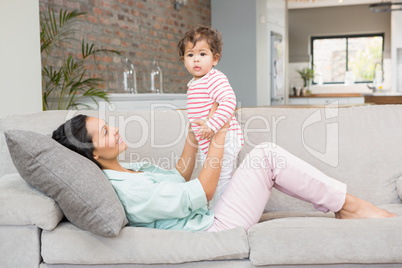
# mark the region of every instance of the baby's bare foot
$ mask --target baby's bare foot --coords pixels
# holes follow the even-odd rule
[[[396,215],[385,210],[379,208],[368,202],[351,195],[347,194],[344,206],[341,210],[335,213],[335,217],[339,219],[356,219],[377,218],[385,218],[396,217]]]

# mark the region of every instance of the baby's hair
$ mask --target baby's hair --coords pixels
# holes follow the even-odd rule
[[[215,55],[217,54],[222,55],[222,45],[223,47],[222,37],[221,33],[209,26],[197,26],[192,29],[186,32],[183,37],[178,44],[178,49],[180,57],[183,57],[185,52],[185,48],[188,42],[192,43],[194,47],[198,41],[205,40],[209,44],[211,52]]]

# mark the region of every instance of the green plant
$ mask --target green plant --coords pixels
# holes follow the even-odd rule
[[[314,75],[314,70],[307,67],[305,67],[305,68],[297,70],[297,71],[300,75],[303,80],[304,84],[304,87],[308,87],[308,84],[309,86],[311,80],[313,79]]]
[[[66,45],[73,46],[80,42],[74,36],[78,29],[74,28],[78,21],[78,17],[86,14],[85,12],[60,10],[58,20],[54,9],[48,6],[48,10],[43,12],[40,17],[40,24],[41,30],[40,34],[41,46],[41,52],[43,56],[42,69],[42,87],[43,111],[51,108],[62,109],[77,109],[79,105],[89,108],[91,107],[79,101],[86,97],[90,97],[98,106],[98,98],[102,99],[108,102],[108,96],[100,87],[103,82],[102,78],[88,78],[86,74],[85,62],[93,57],[94,62],[96,53],[109,53],[120,54],[118,51],[106,49],[97,49],[94,44],[88,44],[82,38],[81,45],[81,50],[82,56],[76,59],[71,56],[64,56],[62,63],[60,67],[48,66],[48,60],[51,53],[54,49],[60,49],[62,52]],[[50,98],[54,104],[51,107]],[[57,107],[53,107],[57,104]]]

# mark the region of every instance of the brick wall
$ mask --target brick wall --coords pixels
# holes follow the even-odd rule
[[[187,72],[178,56],[176,46],[183,33],[193,26],[198,24],[211,25],[210,0],[188,0],[187,4],[178,11],[173,8],[173,0],[69,0],[40,0],[40,12],[47,10],[47,6],[53,4],[55,10],[77,10],[87,12],[82,18],[78,26],[80,30],[77,39],[85,38],[88,42],[93,43],[99,48],[106,48],[120,51],[123,55],[119,56],[111,54],[97,56],[96,64],[92,61],[86,66],[91,77],[101,77],[106,81],[102,87],[107,91],[119,91],[115,84],[116,72],[122,66],[119,62],[123,58],[127,58],[133,62],[138,73],[147,71],[154,58],[163,71],[164,93],[186,93],[186,83],[191,79],[191,75]],[[61,51],[55,51],[48,60],[49,64],[57,65],[61,58],[71,55],[78,57],[81,51],[81,45],[79,41],[75,46],[66,48]],[[137,83],[138,90],[144,92],[141,83]],[[42,55],[42,63],[44,59]]]

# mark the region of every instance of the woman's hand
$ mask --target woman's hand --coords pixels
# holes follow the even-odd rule
[[[219,105],[217,102],[213,102],[215,103],[211,106],[211,109],[206,119],[205,120],[197,119],[199,120],[194,120],[193,123],[198,125],[200,126],[199,130],[197,134],[201,139],[206,139],[210,140],[215,133],[206,123],[209,119],[210,118],[212,117]]]
[[[186,141],[187,141],[193,146],[198,148],[198,141],[195,136],[194,130],[192,128],[190,123],[188,127],[188,132]]]
[[[200,126],[198,131],[197,136],[198,136],[202,139],[206,139],[210,140],[212,138],[213,134],[215,134],[213,130],[210,128],[208,126],[204,120],[194,120],[193,124],[194,123]]]

